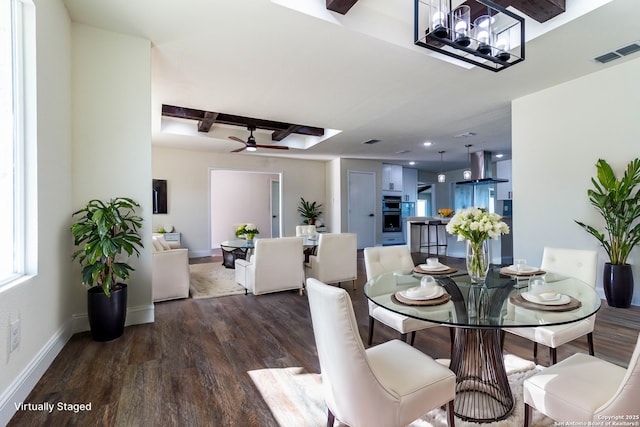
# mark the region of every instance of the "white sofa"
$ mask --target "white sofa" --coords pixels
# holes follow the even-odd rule
[[[188,297],[190,280],[189,273],[188,249],[184,248],[172,249],[166,241],[162,237],[154,236],[153,241],[152,268],[152,300],[155,302]]]

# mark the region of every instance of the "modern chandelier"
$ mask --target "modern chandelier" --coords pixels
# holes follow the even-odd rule
[[[414,44],[492,71],[497,72],[523,61],[525,57],[524,26],[524,19],[490,0],[467,0],[463,2],[451,0],[415,0],[414,31]]]

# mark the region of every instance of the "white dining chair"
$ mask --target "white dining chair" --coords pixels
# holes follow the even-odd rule
[[[572,422],[576,425],[589,425],[590,421],[597,425],[607,425],[605,421],[618,420],[622,426],[626,420],[638,424],[640,412],[640,398],[638,392],[640,388],[640,334],[627,369],[589,355],[578,353],[526,379],[523,384],[525,415],[524,426],[529,427],[533,408],[558,422]]]
[[[447,404],[448,425],[454,426],[453,404],[456,382],[455,374],[447,368],[413,347],[399,340],[394,340],[366,349],[363,345],[349,294],[342,288],[330,286],[310,277],[306,283],[314,335],[320,366],[325,401],[328,409],[327,426],[333,426],[335,419],[352,427],[365,427],[376,426],[395,427],[406,426],[431,410]]]
[[[413,260],[408,246],[404,245],[398,245],[396,246],[386,246],[368,247],[364,249],[364,259],[367,282],[381,274],[394,272],[402,274],[411,274],[413,270],[414,266]],[[393,312],[368,300],[369,320],[368,345],[372,345],[375,321],[378,321],[391,328],[400,332],[402,341],[407,341],[407,337],[410,332],[411,335],[409,343],[413,346],[415,339],[416,331],[441,326],[440,324],[416,319]],[[453,334],[454,329],[450,329],[451,340],[453,343]]]
[[[353,233],[318,233],[318,244],[314,254],[310,254],[308,262],[305,265],[305,274],[306,278],[315,278],[323,282],[331,284],[352,281],[354,291],[357,287],[357,235]]]
[[[561,345],[586,335],[587,336],[589,355],[594,355],[593,333],[596,316],[595,314],[586,319],[564,325],[542,326],[531,328],[504,328],[502,333],[506,332],[523,337],[533,342],[533,358],[537,360],[537,345],[542,344],[549,348],[551,364],[555,364],[557,360],[557,348]],[[597,263],[597,251],[560,248],[544,247],[540,269],[546,272],[557,273],[576,278],[595,288]]]

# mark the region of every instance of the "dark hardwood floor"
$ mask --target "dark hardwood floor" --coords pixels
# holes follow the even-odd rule
[[[93,342],[88,332],[74,335],[57,357],[26,400],[30,403],[91,403],[91,410],[76,413],[69,411],[18,411],[8,425],[15,426],[99,425],[104,426],[277,426],[276,421],[246,371],[260,368],[301,367],[310,372],[320,372],[306,297],[292,291],[258,296],[241,295],[199,300],[187,299],[158,303],[155,307],[156,323],[127,327],[122,338],[106,343]],[[625,310],[609,308],[605,301],[597,317],[594,337],[596,356],[626,367],[640,330],[640,306]],[[450,346],[448,328],[431,328],[417,334],[415,347],[435,358],[448,358]],[[361,250],[359,256],[358,288],[354,291],[346,284],[352,298],[362,337],[366,343],[368,319],[366,299],[363,293],[365,277]],[[532,359],[532,343],[507,333],[505,352]],[[558,348],[558,360],[563,359],[576,352],[588,353],[585,338]],[[378,324],[374,336],[374,345],[399,336],[395,331]],[[539,364],[548,365],[548,352],[541,348]],[[192,262],[221,262],[219,257],[192,260]],[[445,264],[455,265],[462,260],[444,259]]]

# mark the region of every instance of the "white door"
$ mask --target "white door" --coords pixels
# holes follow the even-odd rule
[[[375,184],[376,178],[374,172],[348,171],[348,232],[357,234],[358,249],[374,246],[376,225],[376,188]]]
[[[276,180],[272,180],[271,183],[271,237],[280,237],[280,183]]]

